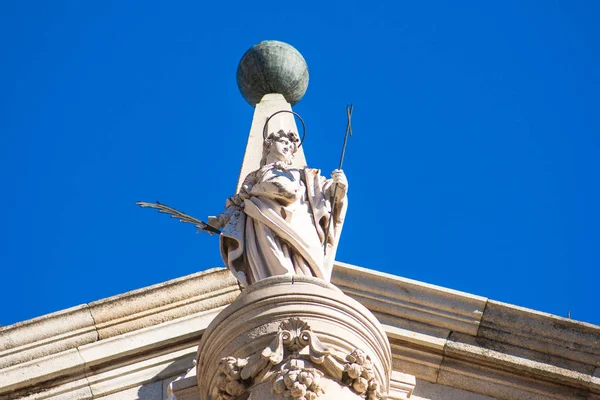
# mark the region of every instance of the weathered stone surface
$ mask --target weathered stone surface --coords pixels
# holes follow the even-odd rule
[[[580,400],[587,399],[589,391],[562,385],[532,377],[522,372],[515,373],[504,370],[492,364],[480,364],[470,360],[461,360],[445,357],[440,370],[438,384],[444,385],[493,397],[506,400],[547,400],[551,399],[572,400]]]
[[[452,333],[447,343],[444,354],[453,358],[469,359],[476,363],[487,364],[512,371],[518,374],[522,374],[557,383],[562,383],[567,385],[584,389],[590,387],[594,366],[532,351],[507,344],[457,333]]]
[[[408,320],[391,317],[390,315],[377,312],[373,312],[382,325],[390,341],[398,344],[405,343],[414,345],[425,348],[429,348],[435,351],[442,352],[450,333],[449,329],[435,327],[430,325]]]
[[[56,354],[104,339],[158,324],[178,318],[225,306],[230,303],[239,295],[240,291],[236,281],[226,269],[218,268],[194,274],[188,276],[84,305],[75,307],[12,325],[0,328],[0,370],[19,364]]]
[[[600,367],[597,367],[592,375],[591,384],[592,391],[595,393],[598,398],[600,398]]]
[[[0,400],[10,399],[31,400],[43,400],[47,399],[56,400],[85,400],[93,398],[86,378],[79,379],[73,380],[64,379],[65,383],[55,382],[55,386],[44,388],[36,385],[37,390],[33,392],[26,389],[13,392],[7,395],[0,395]]]
[[[100,340],[154,325],[180,317],[227,305],[239,295],[239,287],[229,272],[220,268],[205,271],[145,288],[91,303],[89,305],[93,317],[95,321]]]
[[[81,305],[8,326],[0,328],[0,369],[53,354],[95,341],[98,337],[91,314],[87,305]]]
[[[133,362],[129,361],[109,370],[102,370],[96,371],[88,377],[89,383],[94,397],[105,396],[118,393],[132,387],[137,387],[140,394],[140,398],[145,399],[141,394],[154,393],[155,388],[160,388],[159,398],[163,397],[162,381],[188,370],[193,367],[194,354],[196,347],[194,346],[168,352],[170,353],[155,356],[147,359],[138,359]]]
[[[392,371],[390,381],[389,400],[398,400],[411,398],[413,392],[415,388],[416,382],[416,378],[412,375],[407,374],[396,371]]]
[[[26,389],[38,386],[36,390],[41,391],[53,386],[41,384],[50,381],[56,381],[60,383],[60,379],[71,376],[83,375],[85,371],[85,365],[83,360],[76,349],[72,349],[60,353],[51,355],[25,363],[19,364],[0,370],[0,395],[7,395],[8,399],[16,398],[20,398],[31,393],[31,389]]]
[[[275,93],[282,94],[291,105],[295,105],[304,95],[308,86],[309,74],[306,62],[300,53],[293,47],[286,43],[273,40],[268,40],[255,45],[246,52],[239,63],[237,73],[237,81],[239,89],[243,96],[250,105],[255,106],[265,95]]]
[[[394,370],[413,375],[417,378],[435,383],[438,379],[439,372],[443,359],[443,355],[441,351],[437,352],[429,349],[418,346],[411,346],[405,343],[397,344],[391,340],[392,358],[392,365]]]
[[[165,399],[168,399],[170,395],[175,400],[200,400],[200,392],[197,384],[196,369],[194,367],[183,376],[181,376],[171,381],[163,381],[163,395]]]
[[[437,384],[433,384],[422,380],[417,380],[416,387],[410,400],[493,400],[496,398],[457,389],[451,387]]]
[[[107,396],[93,397],[98,399],[107,400],[167,400],[162,397],[162,382],[155,382],[148,384],[141,387],[135,387],[114,393],[106,395]]]
[[[150,349],[170,346],[171,350],[180,346],[188,346],[192,343],[199,341],[203,331],[223,308],[219,308],[179,319],[107,339],[80,347],[79,353],[89,368],[94,368],[102,364],[111,363],[118,365],[120,359],[129,359],[135,355],[143,354]]]
[[[93,397],[89,387],[88,386],[84,386],[79,388],[66,391],[56,395],[52,395],[48,392],[37,393],[31,396],[24,397],[22,400],[40,400],[44,399],[59,400],[85,400],[92,399]]]
[[[180,348],[193,346],[193,353],[203,331],[223,307],[219,307],[143,328],[106,339],[97,341],[31,361],[14,365],[0,370],[0,396],[0,400],[21,398],[31,394],[32,398],[68,398],[72,396],[83,398],[87,386],[96,396],[108,394],[136,384],[143,384],[148,380],[165,378],[164,374],[177,374],[182,372],[172,358]],[[157,350],[164,352],[166,348],[170,354],[164,362],[156,359],[147,363],[141,362],[147,358],[152,358]],[[194,357],[190,355],[184,363],[187,369],[191,368]],[[230,284],[235,281],[228,274]],[[33,387],[38,393],[30,393]],[[229,274],[225,269],[218,272]],[[215,278],[207,274],[207,279]],[[111,369],[118,371],[112,374]],[[151,367],[157,363],[158,367]],[[107,365],[111,366],[105,371]]]
[[[600,327],[593,325],[523,308],[516,306],[490,300],[483,316],[478,334],[479,337],[490,339],[539,352],[596,366],[600,366]]]
[[[387,274],[337,262],[333,274],[331,282],[371,310],[389,315],[459,332],[476,335],[487,299],[479,296],[472,295]]]

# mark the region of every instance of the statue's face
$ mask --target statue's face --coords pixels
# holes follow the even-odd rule
[[[275,141],[271,143],[269,151],[271,156],[279,161],[291,161],[294,147],[291,141],[286,137],[280,137]]]

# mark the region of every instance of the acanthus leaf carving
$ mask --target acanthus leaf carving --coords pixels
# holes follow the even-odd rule
[[[267,359],[274,365],[276,365],[283,361],[284,353],[284,343],[283,336],[281,333],[281,327],[280,329],[280,333],[276,335],[271,344],[262,351],[261,356]]]
[[[269,358],[263,357],[262,354],[256,353],[247,358],[247,365],[241,370],[240,377],[243,380],[247,380],[252,378],[258,375],[260,371],[267,367],[269,362]]]

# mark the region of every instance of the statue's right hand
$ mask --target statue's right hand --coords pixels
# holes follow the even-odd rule
[[[207,224],[216,229],[220,229],[224,226],[224,222],[222,217],[220,216],[209,216],[208,219]]]

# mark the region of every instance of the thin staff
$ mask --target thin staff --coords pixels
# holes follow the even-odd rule
[[[345,135],[338,169],[342,169],[345,154],[347,143],[348,136],[352,136],[352,131],[351,120],[353,109],[353,104],[351,104],[346,106],[347,120],[347,127]],[[330,213],[330,217],[325,235],[324,246],[324,254],[326,254],[330,228],[331,228],[332,221],[335,210],[335,201],[337,193],[338,186],[336,182],[334,189],[332,205],[332,208]]]

